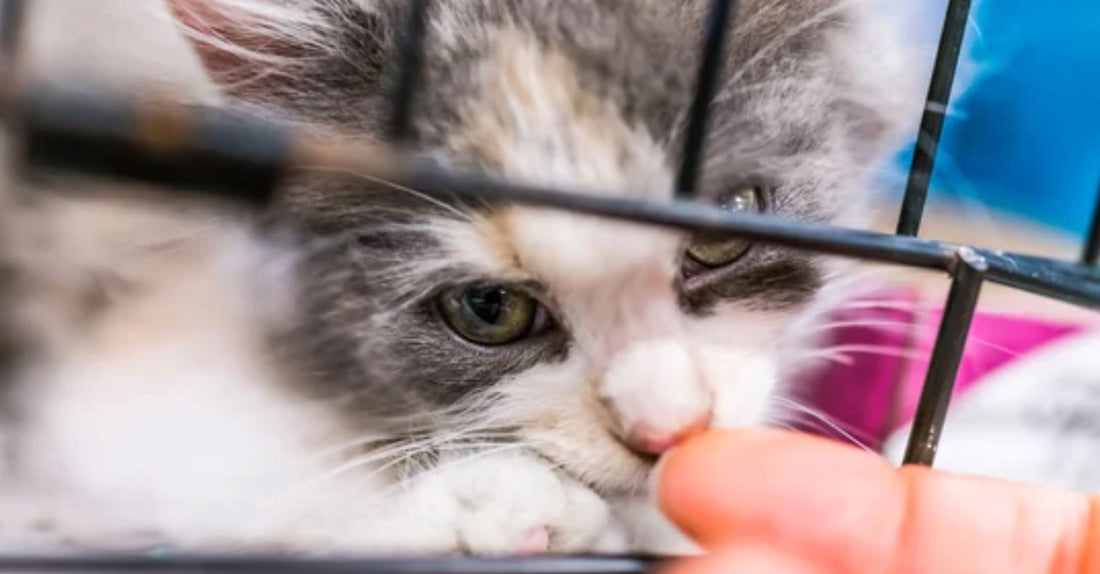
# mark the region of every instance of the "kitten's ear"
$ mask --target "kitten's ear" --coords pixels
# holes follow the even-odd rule
[[[378,49],[378,15],[367,11],[358,0],[167,0],[171,13],[182,28],[210,77],[230,96],[246,100],[255,100],[263,96],[277,96],[301,92],[304,82],[313,82],[308,73],[338,60],[371,59],[370,51]]]
[[[280,33],[272,14],[259,14],[259,6],[223,0],[167,0],[170,11],[183,30],[207,72],[217,84],[232,91],[233,87],[249,81],[261,81],[266,68],[271,68],[282,59],[294,57],[299,50]],[[279,16],[286,18],[294,16],[287,13]]]

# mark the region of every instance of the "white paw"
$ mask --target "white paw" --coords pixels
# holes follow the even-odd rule
[[[312,554],[425,555],[457,553],[487,555],[547,553],[623,553],[629,550],[630,538],[606,500],[537,457],[518,453],[500,453],[442,462],[438,467],[390,491],[328,488],[317,498],[298,498],[277,512],[257,514],[254,520],[225,508],[199,507],[193,512],[174,504],[174,514],[152,513],[97,500],[92,504],[78,504],[68,497],[47,500],[0,497],[0,550],[52,547],[88,551],[138,551],[156,547],[205,552],[235,550]]]
[[[37,497],[21,491],[9,496],[0,497],[0,552],[77,552],[82,551],[105,552],[132,552],[146,550],[162,540],[160,536],[147,529],[143,522],[134,519],[118,508],[101,508],[87,507],[77,500],[60,497]]]
[[[550,464],[536,457],[522,454],[497,454],[475,457],[464,461],[443,462],[440,467],[418,479],[418,506],[434,510],[422,519],[429,521],[447,521],[450,532],[450,551],[484,555],[579,552],[616,553],[629,550],[629,540],[625,530],[612,513],[610,505],[590,489],[552,468]]]

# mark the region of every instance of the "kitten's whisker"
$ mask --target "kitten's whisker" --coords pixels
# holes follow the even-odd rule
[[[906,331],[919,325],[902,321],[864,319],[866,320],[845,320],[823,323],[816,323],[806,331],[811,333],[824,332],[847,328],[860,327],[878,328],[895,332]]]
[[[850,367],[855,365],[856,361],[853,357],[837,352],[830,350],[816,350],[812,351],[807,351],[800,353],[792,358],[792,364],[796,366],[815,361],[825,361]]]
[[[881,309],[905,311],[924,314],[926,315],[938,312],[942,307],[942,305],[934,302],[924,301],[916,301],[897,299],[884,299],[874,300],[862,299],[848,302],[837,306],[836,309],[841,310]]]
[[[838,433],[844,438],[868,453],[874,454],[874,451],[852,433],[845,429],[828,415],[818,410],[807,406],[788,398],[775,396],[777,397],[772,397],[773,402],[780,406],[788,408],[800,413],[808,416],[824,425],[828,428]]]
[[[867,446],[867,444],[851,435],[846,435],[844,431],[838,429],[831,424],[801,412],[793,411],[788,415],[799,418],[796,423],[791,423],[790,428],[796,432],[806,433],[807,431],[816,432],[834,435],[839,435],[843,442],[852,444],[869,453],[874,453],[873,449]]]
[[[365,437],[357,438],[331,446],[323,448],[309,456],[310,459],[321,459],[342,454],[347,451],[355,449],[363,448],[375,443],[385,443],[393,440],[391,436],[377,435],[373,435]]]
[[[462,211],[432,196],[389,180],[360,172],[321,166],[304,166],[305,169],[316,172],[333,173],[358,179],[384,186],[394,190],[401,191],[442,209],[454,215],[462,221],[473,222],[475,218],[471,214]]]
[[[489,456],[500,454],[505,452],[528,449],[528,444],[513,443],[515,444],[498,445],[496,448],[489,449],[439,464],[425,471],[413,478],[413,481],[422,480],[430,478],[433,473],[438,473],[452,468],[459,465],[467,464],[473,461]],[[382,489],[379,493],[379,498],[383,499],[402,489],[408,488],[413,485],[410,483],[399,482]]]
[[[309,457],[319,459],[342,454],[350,450],[364,448],[376,443],[392,443],[398,440],[392,435],[369,435],[326,447],[314,453]],[[507,432],[474,431],[457,433],[453,440],[509,438],[514,434]],[[430,432],[430,428],[426,427],[422,429],[403,429],[402,435],[414,435],[421,432]]]
[[[363,467],[379,461],[389,459],[399,452],[407,450],[423,451],[426,445],[413,443],[401,445],[397,448],[374,451],[361,456],[355,457],[331,469],[327,470],[312,478],[306,480],[280,493],[275,494],[263,500],[259,506],[268,507],[305,493],[309,489],[330,481],[349,471]],[[368,476],[373,476],[378,473],[372,473]]]
[[[450,442],[456,443],[464,439],[507,438],[507,434],[480,434],[478,429],[468,431],[464,430],[454,431],[450,434],[442,434],[411,440],[404,440],[353,458],[312,478],[305,481],[283,493],[272,495],[264,504],[268,504],[328,481],[346,472],[383,460],[395,458],[400,461],[416,454],[439,448]],[[384,470],[391,465],[385,465],[379,470]]]
[[[901,358],[909,360],[926,360],[928,357],[926,353],[922,353],[909,349],[903,349],[886,345],[860,344],[848,344],[846,345],[837,345],[825,348],[821,351],[832,353],[849,354],[862,354]]]
[[[840,321],[829,323],[822,323],[808,329],[809,333],[827,332],[832,330],[856,327],[867,327],[880,328],[897,332],[902,332],[917,328],[925,333],[938,331],[939,325],[935,324],[913,323],[901,321],[877,320],[852,320],[850,321]],[[977,336],[971,335],[967,340],[977,344],[1013,357],[1021,357],[1020,352]]]

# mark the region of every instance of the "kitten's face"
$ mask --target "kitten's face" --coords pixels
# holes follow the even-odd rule
[[[790,368],[788,325],[813,302],[832,274],[823,258],[736,239],[695,238],[668,231],[525,207],[437,200],[381,182],[317,176],[288,190],[287,210],[313,234],[355,238],[308,260],[304,321],[292,344],[319,380],[308,390],[330,394],[370,426],[389,420],[397,433],[413,428],[477,438],[506,431],[605,493],[643,486],[652,458],[688,432],[704,427],[761,424],[783,371]],[[436,0],[430,17],[425,74],[414,107],[414,147],[443,162],[470,166],[512,180],[626,197],[667,200],[672,196],[683,122],[693,85],[703,10],[702,2]],[[904,65],[891,46],[871,37],[876,23],[863,3],[844,0],[746,0],[741,7],[724,85],[715,102],[701,200],[733,210],[763,212],[810,221],[855,224],[869,165],[910,115]],[[378,139],[388,113],[385,97],[395,78],[394,30],[400,27],[402,1],[286,0],[250,30],[240,12],[229,22],[200,7],[216,3],[175,1],[247,48],[277,50],[270,68],[237,54],[200,46],[200,52],[237,100],[293,121],[322,124],[353,137]]]

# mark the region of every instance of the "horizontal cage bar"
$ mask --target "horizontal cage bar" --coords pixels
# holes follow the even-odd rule
[[[23,574],[44,573],[114,573],[147,574],[205,573],[210,574],[642,574],[655,571],[661,562],[657,559],[633,557],[596,557],[574,556],[509,558],[429,558],[377,559],[308,559],[287,557],[194,556],[174,555],[159,558],[135,556],[65,557],[46,556],[0,557],[0,573],[6,572]]]
[[[12,109],[14,122],[24,132],[27,160],[39,164],[173,185],[208,186],[224,196],[263,206],[283,177],[296,172],[322,169],[326,172],[367,175],[438,196],[458,196],[547,207],[691,231],[738,236],[781,246],[890,264],[950,271],[958,246],[934,241],[788,220],[765,215],[733,213],[693,201],[648,201],[514,184],[469,171],[443,168],[386,146],[357,144],[295,131],[264,120],[220,111],[171,104],[135,105],[123,99],[54,90],[29,90]],[[975,250],[990,263],[989,281],[1088,307],[1100,308],[1100,272],[1091,268],[1057,260],[984,250]]]

